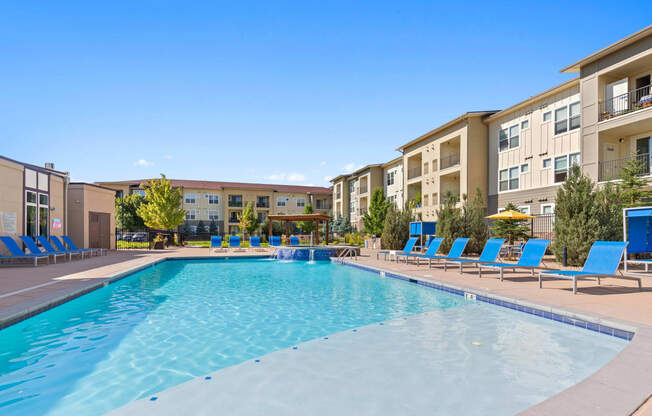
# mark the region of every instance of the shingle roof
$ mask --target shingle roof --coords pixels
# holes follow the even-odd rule
[[[173,187],[178,187],[200,189],[213,189],[220,190],[229,188],[235,189],[269,190],[278,192],[299,193],[322,194],[332,194],[332,189],[323,187],[296,185],[269,184],[253,183],[209,181],[192,180],[170,179],[171,183]],[[138,186],[142,183],[151,179],[142,179],[138,180],[117,181],[113,182],[108,181],[98,182],[100,184],[121,184]]]

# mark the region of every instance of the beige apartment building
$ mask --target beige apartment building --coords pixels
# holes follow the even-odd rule
[[[449,193],[459,199],[464,194],[473,196],[478,187],[486,198],[487,192],[488,147],[487,142],[487,126],[482,119],[495,111],[479,111],[466,113],[407,143],[396,149],[403,153],[404,178],[403,182],[404,200],[414,203],[416,215],[425,221],[436,221],[436,211],[443,197]]]
[[[111,220],[114,214],[113,191],[106,189],[98,189],[93,185],[82,183],[71,183],[67,172],[56,171],[50,162],[43,167],[14,160],[0,155],[0,236],[10,236],[20,243],[19,236],[25,235],[33,237],[42,236],[46,237],[67,235],[71,237],[77,246],[81,248],[97,247],[110,249],[115,248],[115,229]],[[4,246],[0,244],[0,253],[8,254]],[[108,217],[108,222],[99,223]]]
[[[565,180],[571,165],[580,164],[581,158],[580,133],[580,101],[579,80],[576,78],[486,117],[484,121],[488,128],[489,159],[488,164],[488,213],[495,213],[509,203],[513,203],[523,212],[530,214],[553,214],[557,189]]]
[[[384,185],[384,193],[387,199],[394,204],[395,208],[402,209],[404,201],[403,194],[403,183],[404,179],[403,168],[403,157],[400,156],[382,165],[383,169]]]
[[[579,73],[581,104],[581,161],[583,171],[595,180],[601,182],[613,180],[618,177],[624,164],[635,158],[639,160],[648,177],[651,172],[652,102],[651,87],[652,65],[652,25],[651,25],[592,54],[562,69],[563,73]]]
[[[200,220],[207,226],[214,220],[221,232],[232,233],[240,233],[238,217],[249,202],[253,204],[254,210],[258,218],[263,223],[269,214],[296,214],[303,213],[306,204],[311,204],[315,213],[329,214],[331,209],[332,192],[330,188],[307,186],[205,181],[171,179],[172,186],[181,189],[183,197],[183,208],[186,212],[186,220],[194,232]],[[115,190],[118,196],[137,193],[144,196],[145,192],[142,185],[148,179],[138,180],[107,182],[98,182],[98,184]]]

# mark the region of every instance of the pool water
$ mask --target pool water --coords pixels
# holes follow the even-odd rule
[[[0,331],[0,415],[98,415],[202,375],[307,341],[345,330],[394,319],[427,313],[431,327],[452,336],[490,328],[498,340],[490,356],[469,361],[482,371],[479,360],[492,362],[492,382],[517,383],[520,369],[536,363],[537,375],[555,387],[546,394],[551,394],[583,379],[608,362],[626,345],[626,341],[490,305],[468,301],[461,297],[358,269],[324,262],[244,260],[187,260],[167,261],[134,274],[120,281]],[[447,357],[447,348],[461,348],[456,342],[443,342],[432,353]],[[540,401],[547,396],[533,395],[531,400]],[[450,370],[461,371],[459,361]]]

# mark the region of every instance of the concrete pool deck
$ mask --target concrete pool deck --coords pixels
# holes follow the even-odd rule
[[[599,321],[634,329],[636,334],[632,342],[617,357],[591,377],[524,412],[528,415],[559,414],[576,414],[651,415],[652,407],[649,403],[642,405],[652,395],[652,278],[643,278],[643,290],[639,291],[632,281],[606,279],[599,287],[594,281],[580,282],[577,296],[572,294],[571,283],[565,280],[545,280],[543,289],[538,289],[538,281],[525,273],[507,273],[502,283],[492,275],[479,279],[475,273],[459,274],[456,269],[445,272],[439,268],[377,260],[372,250],[362,250],[362,256],[357,258],[355,264],[404,275],[416,279],[450,285],[476,293],[528,302],[546,308],[555,308]],[[162,251],[126,251],[112,252],[107,256],[37,267],[0,267],[0,326],[1,328],[99,287],[141,268],[147,267],[170,257],[201,257],[209,254],[207,248],[181,248]],[[218,257],[229,257],[268,254],[272,251],[230,251],[212,254]]]

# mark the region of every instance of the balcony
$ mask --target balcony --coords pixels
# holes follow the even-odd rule
[[[638,176],[647,176],[651,174],[652,160],[652,154],[639,154],[641,155],[631,156],[625,158],[599,162],[598,167],[598,181],[607,181],[619,179],[622,172],[623,167],[627,166],[627,164],[634,160],[637,160],[640,167],[640,171]]]
[[[337,200],[341,199],[341,192],[337,192],[336,195],[336,199],[339,199]]]
[[[234,198],[229,198],[228,201],[228,207],[241,207],[243,206],[243,202],[241,198],[236,199]]]
[[[368,192],[368,188],[367,185],[364,185],[359,188],[359,194],[363,194]]]
[[[238,218],[236,217],[231,216],[230,218],[229,216],[229,223],[236,223],[236,224],[240,222]]]
[[[256,208],[261,208],[266,209],[270,208],[270,205],[268,201],[266,202],[262,202],[258,201],[257,203],[256,201]]]
[[[646,108],[652,107],[652,103],[651,84],[643,87],[633,90],[621,95],[599,102],[599,121],[603,121]]]
[[[441,157],[440,164],[442,170],[451,167],[455,166],[460,165],[460,154],[458,153],[454,153],[446,156]]]
[[[414,179],[420,177],[422,171],[421,166],[416,166],[418,167],[413,167],[408,169],[408,180]]]
[[[316,209],[319,210],[327,210],[330,208],[328,203],[326,201],[318,200],[316,202]]]

